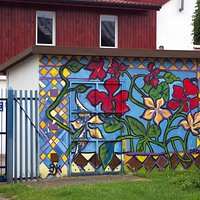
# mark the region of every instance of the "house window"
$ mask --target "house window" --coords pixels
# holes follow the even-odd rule
[[[41,11],[37,11],[36,16],[36,44],[39,45],[55,45],[55,13],[53,12]]]
[[[101,15],[100,18],[100,47],[115,48],[119,47],[118,46],[118,20],[117,16],[103,15]]]

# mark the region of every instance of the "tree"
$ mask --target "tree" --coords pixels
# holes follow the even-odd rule
[[[197,0],[194,13],[193,18],[193,43],[196,45],[200,45],[200,0]]]

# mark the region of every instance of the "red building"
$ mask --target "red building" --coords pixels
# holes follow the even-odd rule
[[[0,60],[0,64],[2,64],[26,49],[34,45],[63,46],[72,47],[129,48],[156,49],[156,13],[167,0],[81,0],[4,0],[0,0],[0,33],[1,37],[0,45],[1,49]]]

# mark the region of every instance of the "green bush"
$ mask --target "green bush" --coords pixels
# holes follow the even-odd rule
[[[198,169],[194,170],[187,170],[183,172],[181,172],[177,174],[173,177],[172,178],[171,180],[172,184],[173,184],[178,187],[184,190],[199,189],[200,189],[200,170]]]

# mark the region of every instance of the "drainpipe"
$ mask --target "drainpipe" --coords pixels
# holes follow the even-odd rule
[[[181,0],[181,7],[179,9],[180,12],[184,10],[184,0]]]

